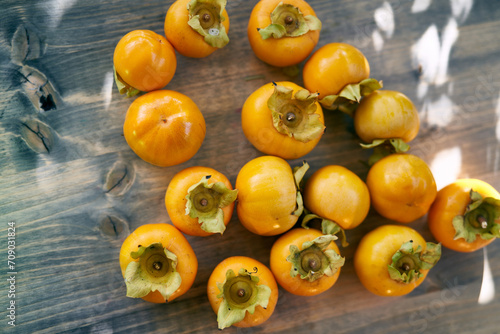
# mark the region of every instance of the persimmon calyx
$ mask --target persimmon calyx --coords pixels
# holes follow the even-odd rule
[[[423,276],[422,270],[429,270],[437,263],[441,256],[441,244],[427,243],[425,252],[420,245],[414,250],[412,239],[410,241],[403,243],[399,250],[392,256],[392,263],[388,265],[388,269],[391,279],[406,284],[416,281]]]
[[[345,258],[340,256],[335,250],[330,249],[326,249],[330,243],[337,239],[337,237],[333,235],[323,235],[311,241],[303,242],[301,251],[296,245],[290,245],[289,249],[290,255],[285,259],[292,264],[290,274],[293,278],[300,274],[300,278],[312,282],[324,276],[333,276],[345,262]]]
[[[500,224],[494,222],[500,218],[500,200],[490,197],[483,198],[479,193],[472,190],[471,188],[470,195],[471,202],[467,207],[464,214],[454,217],[452,223],[456,232],[454,239],[456,240],[462,238],[470,243],[476,240],[477,236],[481,237],[482,239],[487,240],[494,238],[500,238]]]
[[[211,176],[207,175],[202,178],[199,182],[193,185],[188,189],[188,193],[185,198],[186,200],[185,214],[193,218],[197,218],[200,225],[201,229],[209,233],[218,233],[222,234],[225,230],[224,217],[223,208],[231,204],[236,200],[238,191],[237,189],[231,190],[227,188],[223,182],[218,182],[209,184],[208,181]]]
[[[271,289],[267,286],[262,284],[258,284],[259,278],[247,270],[242,268],[237,276],[231,268],[226,273],[226,280],[222,283],[216,283],[220,293],[216,296],[223,299],[219,307],[217,316],[218,326],[221,330],[243,320],[247,312],[254,315],[256,307],[260,306],[265,309],[268,305],[271,293]]]
[[[264,28],[259,29],[259,33],[264,40],[269,38],[296,37],[306,34],[310,31],[321,30],[322,25],[320,20],[315,15],[306,15],[305,17],[298,7],[293,6],[293,5],[280,2],[276,8],[271,12],[271,24]]]
[[[144,297],[151,292],[159,291],[163,297],[167,302],[170,297],[181,285],[181,275],[176,271],[177,261],[177,256],[168,250],[160,243],[154,243],[146,247],[140,245],[137,252],[132,252],[130,256],[136,261],[130,262],[125,271],[125,281],[127,289],[127,296],[134,298]]]
[[[141,92],[137,89],[127,84],[120,76],[117,72],[114,66],[113,65],[114,80],[121,95],[126,94],[128,98],[136,95],[140,93]]]
[[[296,208],[294,212],[292,212],[292,215],[299,217],[301,216],[304,210],[302,194],[301,193],[301,186],[302,180],[309,167],[308,163],[304,160],[303,165],[299,167],[297,166],[293,168],[293,173],[296,187],[297,191],[296,196]]]
[[[297,91],[293,97],[293,89],[278,85],[274,83],[274,91],[267,103],[269,110],[270,108],[274,128],[280,133],[288,136],[302,142],[306,143],[321,136],[325,128],[324,124],[321,122],[320,117],[316,112],[318,108],[316,104],[319,94],[316,93],[312,94],[308,91],[304,89]]]
[[[302,190],[303,177],[304,177],[310,166],[309,165],[304,159],[303,162],[302,166],[296,166],[293,168],[293,172],[295,183],[298,191]]]
[[[352,117],[362,97],[370,94],[374,91],[383,87],[383,83],[372,78],[369,78],[355,84],[348,84],[336,95],[328,95],[319,101],[324,108],[330,110],[339,110],[351,116]]]
[[[227,1],[225,0],[191,0],[187,6],[189,13],[189,18],[188,25],[202,36],[203,36],[206,43],[213,47],[221,48],[228,44],[229,40],[224,26],[222,23],[226,19],[223,14]]]
[[[400,138],[392,138],[390,139],[377,139],[373,140],[371,144],[366,144],[360,143],[360,145],[363,149],[367,149],[374,148],[374,153],[369,157],[368,164],[371,166],[383,158],[391,154],[396,153],[404,153],[409,150],[410,146]]]
[[[304,217],[302,221],[301,226],[306,229],[310,228],[306,225],[312,220],[316,219],[320,219],[321,223],[322,233],[325,235],[333,235],[337,236],[343,247],[347,247],[349,244],[346,237],[345,230],[341,228],[338,224],[333,221],[321,217],[317,215],[312,213],[307,213]]]

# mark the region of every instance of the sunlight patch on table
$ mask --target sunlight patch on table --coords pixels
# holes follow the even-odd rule
[[[411,11],[413,13],[418,13],[426,11],[428,9],[432,2],[432,0],[415,0],[412,6]]]
[[[493,301],[495,296],[495,286],[490,266],[487,253],[487,249],[486,246],[483,250],[484,257],[483,276],[480,292],[478,300],[478,304],[483,305],[487,304]]]
[[[434,157],[430,165],[430,168],[434,176],[438,190],[442,189],[442,188],[458,179],[458,177],[461,171],[462,162],[462,158],[461,149],[457,146],[452,148],[439,151]]]
[[[454,108],[455,106],[450,98],[446,94],[442,94],[439,99],[435,101],[431,101],[428,99],[426,99],[422,108],[423,114],[426,115],[428,125],[435,125],[440,127],[444,127],[451,123],[454,115]]]
[[[101,95],[104,102],[105,111],[106,110],[108,110],[112,99],[112,93],[114,78],[113,72],[108,72],[105,74],[103,86],[101,91]]]
[[[395,28],[394,14],[391,5],[386,0],[382,6],[376,9],[374,13],[374,19],[376,23],[378,28],[385,33],[386,38],[392,38]]]
[[[473,6],[474,1],[472,0],[451,0],[451,7],[453,16],[460,22],[462,23],[466,20],[470,13]]]
[[[51,19],[49,20],[51,28],[55,28],[59,26],[60,23],[65,12],[75,5],[78,0],[48,0],[44,6],[46,11],[46,15]]]
[[[379,30],[375,29],[372,34],[372,39],[375,51],[379,52],[382,51],[384,44],[384,40]]]
[[[458,38],[459,34],[458,25],[454,18],[450,18],[442,33],[442,37],[440,41],[437,25],[433,24],[429,27],[415,44],[411,47],[412,59],[412,67],[420,73],[420,81],[417,91],[419,99],[423,98],[427,93],[429,85],[436,85],[438,87],[449,81],[447,74],[451,49]]]

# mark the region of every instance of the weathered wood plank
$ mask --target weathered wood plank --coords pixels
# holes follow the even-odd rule
[[[199,152],[188,163],[168,168],[154,167],[140,160],[129,148],[121,134],[126,111],[132,100],[119,96],[112,81],[112,58],[114,47],[121,36],[134,29],[150,29],[162,34],[164,15],[172,1],[25,1],[3,0],[0,15],[0,248],[6,255],[7,222],[15,220],[17,229],[17,327],[10,331],[20,333],[217,333],[216,317],[206,298],[206,283],[213,268],[226,257],[234,255],[250,256],[269,265],[269,251],[276,237],[263,238],[249,232],[239,223],[235,213],[224,237],[188,238],[198,256],[199,270],[192,290],[169,305],[155,305],[125,297],[125,289],[118,263],[119,248],[126,234],[144,223],[171,222],[164,207],[164,194],[172,175],[189,166],[205,165],[225,173],[234,185],[239,170],[249,160],[260,155],[245,138],[240,123],[240,110],[247,96],[257,88],[272,81],[289,80],[302,84],[301,76],[290,78],[280,69],[266,65],[254,56],[246,37],[246,27],[251,10],[257,1],[229,0],[228,11],[231,19],[230,44],[205,59],[189,59],[178,55],[178,71],[167,88],[187,94],[198,104],[206,119],[207,136]],[[500,68],[500,6],[495,2],[475,2],[468,16],[453,14],[450,2],[443,0],[432,1],[426,11],[412,14],[413,0],[389,1],[395,20],[394,34],[389,38],[375,22],[374,13],[384,1],[309,0],[324,24],[319,45],[343,41],[359,47],[369,59],[373,76],[384,81],[385,88],[402,91],[412,99],[420,111],[422,122],[420,134],[413,142],[411,151],[432,164],[445,150],[454,150],[449,160],[460,165],[455,176],[481,178],[500,190],[500,138],[498,134],[500,82],[496,74]],[[486,248],[496,293],[489,305],[478,305],[483,276],[483,251],[465,255],[444,249],[442,259],[423,284],[410,295],[399,298],[380,298],[366,291],[357,278],[352,263],[355,250],[362,236],[377,226],[392,223],[372,210],[365,222],[356,229],[347,232],[351,245],[342,250],[346,264],[335,287],[321,295],[309,298],[294,296],[281,289],[277,308],[271,319],[260,327],[246,329],[226,328],[227,333],[277,333],[305,331],[315,333],[441,333],[445,332],[494,333],[500,328],[497,312],[500,302],[500,242],[496,242]],[[364,164],[370,153],[360,149],[351,119],[345,115],[327,112],[325,116],[327,131],[314,151],[305,157],[311,166],[308,176],[326,164],[341,164],[365,179],[368,169]],[[21,67],[11,61],[11,40],[21,24],[38,37],[43,47],[40,57],[28,60],[25,64],[46,76],[60,99],[55,109],[41,111],[31,103],[22,85]],[[430,83],[425,94],[418,93],[423,80],[412,62],[411,48],[433,24],[442,46],[444,30],[452,17],[457,23],[458,37],[451,47],[446,81],[442,84]],[[27,144],[20,130],[25,120],[34,120],[47,126],[55,138],[49,153],[35,153]],[[127,165],[131,185],[122,192],[106,192],[106,177],[117,161]],[[427,239],[433,239],[423,218],[411,224]],[[1,332],[8,328],[3,296],[0,304]],[[384,40],[383,49],[376,51],[372,35],[378,31]],[[6,280],[6,266],[1,265],[0,280]],[[435,175],[444,180],[447,175]]]

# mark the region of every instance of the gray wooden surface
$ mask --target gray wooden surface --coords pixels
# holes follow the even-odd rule
[[[199,259],[199,272],[190,292],[169,305],[157,305],[126,297],[118,262],[120,243],[130,231],[145,223],[170,222],[163,204],[165,190],[173,174],[189,166],[206,165],[226,174],[233,183],[241,166],[259,154],[245,138],[240,125],[239,111],[248,94],[269,81],[289,80],[302,84],[301,76],[289,78],[279,69],[264,64],[253,55],[246,37],[246,24],[255,1],[229,0],[227,9],[231,19],[230,44],[205,59],[188,59],[178,55],[178,70],[168,88],[188,95],[198,104],[207,121],[207,136],[197,156],[182,165],[166,168],[153,167],[139,159],[128,147],[121,133],[124,117],[131,100],[120,97],[112,81],[112,54],[119,37],[134,29],[149,29],[163,34],[163,20],[171,1],[1,0],[0,16],[0,251],[0,332],[11,333],[208,333],[217,331],[216,317],[206,298],[206,283],[213,268],[224,258],[234,255],[252,256],[266,264],[274,237],[260,237],[245,230],[234,216],[224,237],[188,238]],[[319,45],[342,41],[360,47],[370,62],[373,77],[383,81],[386,89],[400,90],[410,97],[419,109],[423,125],[410,150],[430,163],[440,187],[458,177],[477,177],[500,189],[500,1],[394,0],[384,1],[309,0],[323,24]],[[253,329],[225,329],[229,333],[274,333],[302,331],[316,333],[500,333],[500,242],[496,241],[483,251],[465,255],[447,250],[421,286],[408,296],[397,298],[376,297],[364,289],[354,273],[352,261],[356,245],[366,232],[389,221],[371,211],[363,225],[347,234],[351,244],[342,251],[347,260],[337,284],[325,294],[309,298],[294,296],[281,289],[276,311],[267,323]],[[340,164],[366,178],[367,168],[362,162],[370,155],[359,148],[351,118],[335,112],[325,113],[327,131],[317,147],[306,158],[312,168],[306,177],[326,164]],[[16,222],[16,328],[7,325],[7,223]],[[410,225],[432,240],[424,218]],[[484,288],[488,282],[496,288],[488,300]],[[481,299],[489,302],[484,305],[477,303],[483,286]],[[421,58],[414,57],[420,44]],[[40,108],[38,93],[45,97]],[[261,79],[245,80],[257,74]]]

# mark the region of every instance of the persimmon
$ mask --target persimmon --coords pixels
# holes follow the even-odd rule
[[[264,85],[251,94],[244,103],[241,114],[243,131],[247,139],[260,151],[267,154],[278,156],[285,159],[294,159],[299,158],[310,152],[318,143],[325,130],[322,108],[317,101],[317,94],[312,94],[292,82],[279,82]]]
[[[298,185],[308,167],[307,163],[294,172],[288,163],[281,158],[273,156],[264,156],[253,159],[244,165],[237,176],[236,185],[238,192],[237,214],[242,225],[250,231],[258,235],[269,236],[280,234],[285,232],[292,228],[303,211],[302,200]]]
[[[307,209],[314,214],[322,218],[339,225],[343,229],[353,229],[363,222],[367,215],[370,207],[370,194],[367,186],[355,173],[344,167],[336,165],[329,165],[321,168],[314,173],[307,181],[304,188],[304,204]]]
[[[273,314],[278,298],[278,287],[275,279],[272,273],[265,265],[254,259],[242,256],[234,256],[226,259],[217,265],[214,269],[208,281],[207,290],[208,297],[211,307],[217,315],[218,328],[223,329],[230,326],[241,327],[252,327],[260,325],[268,319]]]
[[[131,97],[142,91],[146,92],[160,89],[166,86],[171,80],[175,74],[177,62],[175,52],[172,46],[164,37],[149,30],[135,30],[130,32],[120,39],[115,49],[113,59],[115,75],[115,80],[121,94],[126,94]]]
[[[441,245],[428,242],[416,231],[406,226],[394,225],[385,225],[372,230],[363,237],[355,251],[354,260],[355,270],[362,284],[372,293],[382,296],[400,296],[410,293],[423,282],[429,271],[438,261],[441,256]]]
[[[361,51],[351,45],[343,43],[331,43],[323,46],[319,49],[309,58],[304,67],[303,72],[303,78],[306,89],[310,91],[319,93],[320,103],[327,109],[338,109],[351,115],[357,105],[360,101],[361,97],[369,94],[377,89],[381,88],[381,83],[374,79],[370,79],[370,67],[368,61]]]
[[[355,130],[359,137],[364,142],[361,146],[365,148],[375,148],[375,153],[371,160],[371,165],[375,160],[391,153],[400,153],[408,151],[409,147],[408,143],[414,139],[418,133],[420,124],[418,111],[410,99],[405,95],[396,91],[378,90],[362,99],[354,114],[354,122]]]
[[[306,1],[300,0],[261,0],[256,4],[251,13],[247,31],[249,42],[256,56],[263,61],[271,65],[279,67],[285,67],[295,65],[303,61],[312,51],[318,42],[321,28],[321,23],[314,11]]]
[[[225,8],[227,0],[176,0],[170,7],[167,12],[164,25],[165,35],[179,53],[186,57],[199,58],[205,57],[211,54],[218,49],[224,47],[229,41],[227,34],[229,30],[229,17]]]
[[[202,145],[205,135],[206,129],[204,117],[198,107],[188,96],[174,91],[160,90],[145,94],[136,99],[130,106],[127,112],[123,129],[125,138],[131,149],[143,160],[157,166],[170,166],[182,163],[193,157]]]
[[[186,239],[173,225],[159,223],[142,225],[126,238],[122,245],[120,252],[120,266],[127,288],[127,297],[142,298],[147,301],[155,303],[163,303],[172,301],[187,292],[193,283],[197,272],[198,262],[195,253]]]
[[[373,165],[369,171],[366,182],[370,192],[371,202],[376,211],[382,216],[396,221],[402,223],[409,223],[423,216],[427,213],[437,194],[437,189],[433,174],[425,162],[420,158],[411,154],[397,153],[384,157]]]
[[[428,218],[428,225],[431,232],[438,242],[450,249],[461,252],[472,252],[484,247],[500,237],[500,193],[489,184],[479,179],[460,179],[450,184],[439,191],[429,211]]]
[[[172,222],[178,229],[187,234],[195,236],[207,236],[217,233],[222,234],[230,220],[234,209],[234,202],[237,196],[237,190],[233,190],[231,183],[223,174],[211,168],[207,167],[196,166],[187,168],[179,172],[173,177],[168,186],[165,197],[165,203],[167,211]]]
[[[320,231],[313,229],[296,228],[289,231],[276,240],[271,249],[270,258],[270,267],[279,285],[292,294],[304,296],[311,296],[319,294],[331,288],[336,282],[340,273],[340,269],[344,264],[345,259],[340,256],[340,252],[334,241],[337,237],[330,235],[323,235]]]

